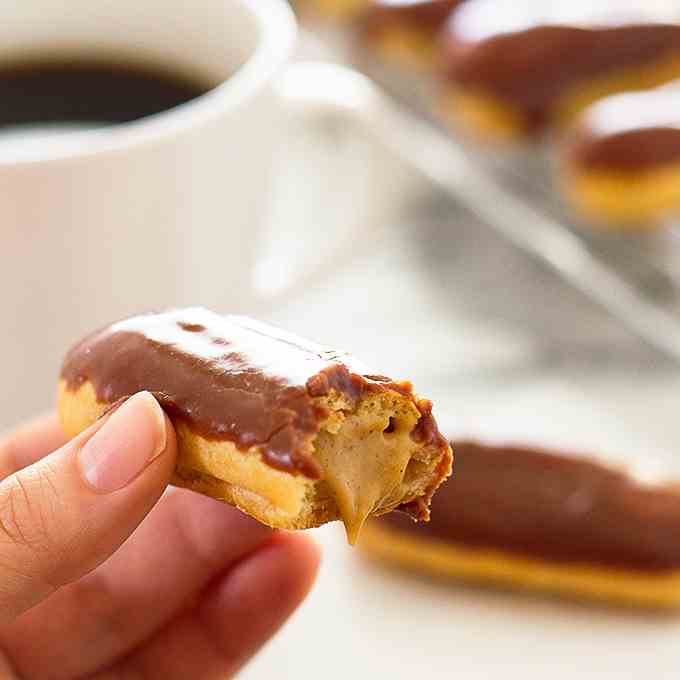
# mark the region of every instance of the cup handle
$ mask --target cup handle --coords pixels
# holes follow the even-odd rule
[[[287,67],[276,85],[287,118],[280,150],[275,160],[274,178],[254,271],[254,288],[267,306],[275,304],[279,298],[289,298],[324,280],[330,270],[338,269],[356,253],[374,250],[417,191],[423,179],[383,143],[377,131],[388,101],[370,80],[350,68],[326,62],[299,62]]]

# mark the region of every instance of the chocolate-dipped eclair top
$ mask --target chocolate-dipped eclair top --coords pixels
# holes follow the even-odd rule
[[[347,354],[315,344],[245,317],[221,316],[199,307],[158,314],[147,314],[116,323],[86,338],[69,351],[64,363],[61,376],[69,390],[75,391],[86,382],[91,383],[100,402],[109,404],[142,390],[151,390],[171,417],[183,421],[194,432],[207,439],[232,441],[242,451],[258,445],[264,462],[275,468],[316,479],[322,474],[318,464],[303,445],[310,435],[316,434],[326,414],[314,399],[335,391],[354,401],[369,392],[393,390],[412,399],[421,416],[410,435],[414,440],[448,448],[447,442],[440,434],[431,413],[431,403],[414,395],[411,384],[372,374],[359,362]]]
[[[669,486],[646,484],[619,470],[566,452],[552,453],[534,448],[483,445],[479,443],[455,441],[456,467],[454,476],[441,487],[433,499],[430,522],[419,526],[403,514],[392,513],[379,519],[380,524],[415,537],[419,536],[484,550],[504,551],[531,559],[661,571],[680,568],[680,491]]]
[[[579,168],[620,171],[642,171],[670,164],[680,163],[680,83],[675,82],[670,85],[646,91],[622,94],[609,97],[591,106],[580,119],[577,127],[568,139],[565,148],[565,160],[571,165]]]
[[[541,127],[559,99],[566,93],[607,75],[643,67],[652,67],[680,53],[680,15],[652,8],[642,0],[628,0],[617,3],[581,0],[547,5],[526,0],[510,3],[493,0],[468,0],[452,12],[445,29],[443,48],[448,76],[452,83],[475,93],[494,96],[526,115],[530,126]]]

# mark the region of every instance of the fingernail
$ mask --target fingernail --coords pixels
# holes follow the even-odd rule
[[[85,444],[79,453],[79,461],[83,475],[89,484],[98,491],[105,493],[113,492],[124,487],[141,473],[166,447],[167,437],[164,414],[154,397],[148,392],[140,392],[127,400],[112,413],[103,425]]]
[[[130,396],[125,396],[120,398],[107,407],[107,409],[99,416],[98,421],[105,419],[107,419],[116,411],[127,401],[129,400]]]

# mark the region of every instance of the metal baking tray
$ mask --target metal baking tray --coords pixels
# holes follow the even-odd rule
[[[387,95],[382,119],[376,132],[395,155],[415,168],[442,191],[525,252],[549,265],[571,285],[599,304],[645,342],[674,361],[680,361],[680,244],[673,224],[647,231],[628,232],[592,228],[569,213],[552,185],[551,157],[547,144],[519,152],[486,148],[457,136],[438,119],[432,108],[436,84],[388,66],[354,43],[351,30],[305,22],[301,40],[312,47],[312,52],[352,66],[368,77]]]

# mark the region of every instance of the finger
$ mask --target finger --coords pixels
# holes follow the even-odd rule
[[[80,578],[106,559],[124,542],[159,498],[168,482],[176,458],[176,447],[173,428],[151,394],[143,392],[132,397],[117,410],[63,447],[34,464],[12,475],[0,483],[0,622],[8,622],[64,585]]]
[[[307,537],[282,533],[269,544],[245,559],[206,590],[198,606],[172,623],[145,645],[106,674],[97,676],[98,680],[152,679],[177,680],[188,678],[195,680],[224,680],[236,673],[251,656],[275,633],[306,596],[315,578],[319,561],[319,550]]]
[[[0,643],[8,650],[19,673],[26,678],[69,678],[83,676],[111,663],[154,634],[198,596],[211,580],[271,538],[273,532],[232,507],[190,491],[174,489],[163,497],[131,537],[109,560],[83,579],[63,589],[21,617],[0,636]]]
[[[0,678],[3,678],[3,680],[14,680],[18,678],[18,677],[7,656],[1,649],[0,652]]]
[[[55,413],[49,413],[37,417],[28,423],[5,435],[0,436],[0,480],[39,460],[63,445],[67,439]]]

